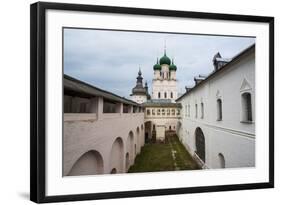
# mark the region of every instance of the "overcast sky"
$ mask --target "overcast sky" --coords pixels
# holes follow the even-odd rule
[[[121,96],[128,97],[136,83],[136,77],[140,66],[145,83],[146,79],[149,86],[149,91],[151,94],[151,89],[153,74],[153,66],[156,62],[157,57],[163,57],[165,41],[167,54],[171,59],[174,58],[174,62],[177,66],[177,74],[179,93],[184,92],[184,86],[194,86],[193,77],[200,74],[207,75],[213,70],[212,59],[214,55],[218,52],[225,58],[231,58],[235,55],[255,42],[255,38],[196,35],[156,33],[136,32],[112,31],[77,29],[64,29],[64,73],[78,79],[94,85],[98,87],[115,93]]]

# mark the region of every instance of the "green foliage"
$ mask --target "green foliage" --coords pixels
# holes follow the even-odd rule
[[[199,167],[187,151],[176,135],[168,136],[166,138],[166,143],[162,143],[146,144],[142,147],[141,152],[136,158],[133,166],[131,166],[128,172],[130,173],[141,172],[168,171],[181,170],[192,170],[199,169]],[[174,153],[174,158],[172,153],[172,152]]]

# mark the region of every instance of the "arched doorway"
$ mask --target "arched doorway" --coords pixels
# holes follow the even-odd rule
[[[221,153],[219,153],[218,156],[219,158],[220,168],[225,168],[225,159],[223,154]]]
[[[124,148],[123,141],[121,137],[117,137],[114,142],[112,146],[111,153],[111,159],[110,166],[115,169],[116,169],[116,173],[122,173],[124,170],[123,166],[124,160]]]
[[[129,152],[129,156],[130,158],[129,157],[130,166],[133,162],[134,158],[134,135],[132,131],[130,131],[128,135],[127,142],[127,146],[126,146],[128,154]]]
[[[152,123],[151,121],[147,121],[147,123],[146,121],[144,126],[145,138],[145,143],[147,143],[151,140],[152,136]]]
[[[203,162],[205,162],[205,138],[203,133],[201,129],[201,128],[197,127],[199,128],[196,128],[195,135],[196,151],[196,153]]]
[[[72,176],[87,175],[101,174],[104,172],[103,167],[103,161],[102,157],[100,153],[94,150],[90,150],[82,155],[75,163],[72,167],[68,175],[68,176]]]
[[[139,144],[140,148],[144,145],[144,124],[142,124],[141,127],[140,140],[141,138],[140,142],[140,146]]]

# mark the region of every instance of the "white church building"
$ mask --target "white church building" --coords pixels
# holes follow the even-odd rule
[[[200,77],[195,79],[196,85],[176,100],[176,101],[182,105],[182,113],[181,118],[178,123],[177,132],[180,139],[186,148],[197,160],[204,168],[223,168],[246,167],[255,166],[255,45],[252,45],[231,59],[223,59],[218,52],[213,58],[214,70],[210,75],[205,78]]]

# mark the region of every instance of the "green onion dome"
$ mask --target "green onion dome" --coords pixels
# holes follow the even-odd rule
[[[153,67],[154,70],[161,70],[161,66],[158,61],[158,57],[157,59],[157,62]]]
[[[169,65],[171,64],[171,62],[170,58],[166,56],[166,50],[164,53],[164,56],[160,58],[160,65],[166,64]]]
[[[169,70],[172,71],[176,71],[177,69],[177,67],[174,63],[172,59],[172,63],[169,67]]]

